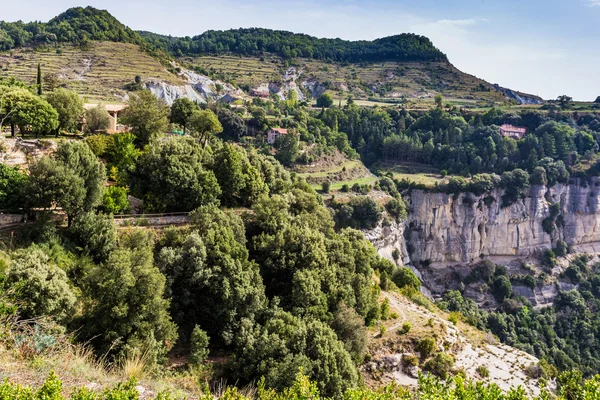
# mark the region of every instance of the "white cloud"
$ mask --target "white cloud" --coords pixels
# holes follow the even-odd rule
[[[588,4],[588,6],[593,7],[600,6],[600,0],[587,0]]]

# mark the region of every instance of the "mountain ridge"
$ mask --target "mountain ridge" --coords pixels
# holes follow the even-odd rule
[[[285,69],[291,64],[304,65],[310,62],[314,79],[310,78],[308,84],[315,82],[325,87],[329,84],[334,95],[345,99],[349,94],[358,99],[397,103],[408,99],[427,100],[440,93],[447,97],[480,102],[479,106],[487,107],[512,101],[522,104],[521,98],[529,99],[524,103],[542,103],[539,97],[499,87],[458,70],[451,64],[447,56],[434,46],[430,39],[415,34],[407,33],[382,38],[371,41],[353,41],[319,38],[305,34],[260,28],[244,28],[219,31],[210,30],[193,37],[175,37],[143,31],[135,31],[120,22],[107,11],[88,6],[71,8],[47,22],[0,22],[0,51],[11,51],[11,55],[3,57],[3,76],[14,74],[10,66],[24,61],[13,54],[31,47],[34,53],[47,52],[55,48],[58,55],[71,44],[79,45],[84,52],[94,47],[90,43],[113,42],[116,51],[121,52],[116,43],[139,45],[140,49],[157,60],[157,65],[148,77],[153,79],[159,74],[155,72],[159,67],[173,75],[173,79],[179,80],[177,69],[171,61],[175,60],[183,67],[194,69],[214,80],[220,80],[244,89],[251,97],[256,88],[280,82]],[[122,93],[116,97],[126,97],[123,79],[132,80],[133,76],[123,76],[118,79],[106,74],[95,78],[114,83],[111,93]],[[243,71],[231,62],[227,65],[220,65],[228,58],[251,59],[247,64],[248,70]],[[269,75],[259,80],[245,78],[270,69]],[[28,57],[28,63],[43,63],[35,57]],[[262,61],[268,57],[273,69]],[[72,65],[72,59],[57,62]],[[143,70],[133,75],[146,77]],[[62,73],[62,69],[48,73]],[[132,53],[130,62],[137,56]],[[302,88],[297,89],[300,96]],[[63,74],[67,80],[69,74]]]

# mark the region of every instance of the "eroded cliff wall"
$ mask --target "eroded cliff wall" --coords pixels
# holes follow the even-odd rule
[[[406,223],[380,229],[368,236],[383,256],[389,257],[393,247],[398,249],[403,261],[409,261],[415,264],[426,262],[437,263],[446,262],[467,263],[478,260],[482,256],[522,257],[539,255],[546,249],[554,247],[559,239],[572,246],[600,243],[600,180],[596,178],[589,182],[579,182],[567,185],[557,185],[553,187],[537,186],[531,187],[524,198],[508,206],[503,206],[502,198],[503,192],[499,188],[482,196],[465,193],[456,195],[415,190],[406,198],[410,211]],[[551,234],[544,231],[543,221],[551,217],[556,228]],[[560,203],[560,215],[552,218],[550,209],[553,203]]]

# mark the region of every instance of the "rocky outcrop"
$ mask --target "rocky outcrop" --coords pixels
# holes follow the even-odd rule
[[[156,97],[164,100],[167,104],[172,105],[174,101],[180,98],[187,98],[195,102],[204,103],[209,100],[217,100],[226,95],[238,96],[244,93],[242,91],[229,84],[219,81],[215,81],[210,78],[187,69],[181,68],[179,76],[188,83],[184,85],[174,85],[161,80],[152,80],[145,83],[147,89],[151,91]]]
[[[516,101],[519,105],[528,104],[542,104],[543,100],[539,97],[526,94],[514,91],[510,89],[504,88],[496,84],[494,87],[498,90],[504,93],[508,98]]]
[[[398,249],[404,259],[416,265],[424,263],[471,263],[483,257],[504,257],[512,258],[538,256],[546,249],[554,247],[559,239],[574,247],[589,247],[600,242],[600,180],[595,178],[588,182],[578,182],[567,185],[560,184],[550,188],[543,186],[533,186],[524,198],[505,208],[502,203],[503,192],[499,189],[482,196],[475,196],[469,193],[457,194],[436,193],[414,190],[406,199],[410,209],[408,219],[404,225],[396,225],[386,228],[381,227],[367,235],[383,256],[389,257],[394,248]],[[559,202],[561,212],[556,221],[556,229],[550,234],[544,231],[543,220],[550,218],[550,205]]]

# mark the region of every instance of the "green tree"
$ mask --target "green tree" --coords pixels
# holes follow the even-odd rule
[[[32,96],[23,101],[19,101],[16,105],[11,120],[19,126],[22,133],[29,132],[35,133],[37,138],[41,134],[47,134],[55,131],[59,124],[59,116],[57,112],[47,101],[40,97]]]
[[[263,324],[247,328],[238,335],[239,346],[235,353],[234,374],[244,382],[250,382],[264,376],[264,384],[268,387],[282,389],[291,386],[300,370],[316,382],[322,393],[333,398],[341,398],[344,391],[358,386],[360,380],[358,372],[351,357],[330,327],[317,320],[305,320],[280,310],[271,310],[265,315]]]
[[[94,133],[108,129],[110,126],[111,117],[104,107],[100,105],[85,111],[85,123],[86,127],[89,132]]]
[[[82,214],[77,218],[69,229],[70,238],[87,254],[91,256],[94,261],[99,262],[105,262],[116,247],[117,239],[116,228],[112,218],[106,215],[89,212]]]
[[[120,172],[132,173],[134,170],[141,151],[135,147],[135,137],[133,134],[126,132],[112,135],[112,141],[106,149],[107,154],[112,166],[116,166]]]
[[[418,291],[421,287],[421,283],[419,279],[413,271],[409,268],[405,267],[401,267],[394,273],[391,280],[395,283],[398,288],[408,287]]]
[[[444,102],[443,96],[439,93],[435,95],[434,99],[436,106],[438,109],[442,109],[443,107],[443,100]]]
[[[44,157],[30,167],[30,177],[26,192],[29,207],[38,207],[49,210],[57,206],[62,207],[67,214],[69,226],[78,213],[91,211],[99,205],[102,199],[106,177],[105,168],[85,142],[68,142],[60,144],[52,158]]]
[[[121,118],[122,123],[131,127],[131,131],[136,137],[140,146],[144,146],[157,138],[167,130],[169,121],[168,117],[170,112],[169,106],[162,100],[157,98],[148,90],[131,93],[126,109],[123,112]]]
[[[289,166],[295,162],[297,158],[299,153],[299,148],[298,137],[295,133],[291,132],[285,135],[280,135],[275,141],[274,147],[278,150],[276,156],[277,160],[283,164]]]
[[[91,211],[101,203],[106,179],[106,173],[104,165],[100,162],[98,158],[91,150],[87,143],[83,142],[66,142],[59,145],[54,158],[68,170],[73,172],[79,177],[83,179],[85,191],[85,195],[83,207],[84,211]]]
[[[136,169],[132,175],[133,192],[136,196],[144,199],[147,208],[154,211],[190,211],[202,205],[218,203],[221,190],[213,172],[204,168],[203,163],[203,150],[199,145],[189,138],[171,138],[165,141],[152,143],[139,158]]]
[[[201,365],[205,361],[209,354],[209,351],[208,347],[209,343],[209,338],[206,332],[202,330],[198,325],[193,330],[191,335],[190,344],[190,348],[191,348],[189,360],[190,364],[197,366]]]
[[[322,94],[317,100],[317,104],[316,102],[317,107],[324,108],[328,108],[332,106],[333,104],[333,99],[330,94],[326,93]]]
[[[146,352],[151,361],[164,361],[167,352],[173,345],[177,337],[176,328],[169,314],[169,301],[164,296],[166,279],[153,264],[153,241],[149,231],[137,230],[121,236],[119,248],[111,252],[106,263],[94,266],[85,279],[85,308],[81,321],[82,325],[80,339],[91,343],[100,354],[107,354],[117,357]]]
[[[200,108],[198,105],[187,98],[183,97],[175,100],[171,107],[171,114],[170,118],[172,123],[178,124],[183,127],[184,135],[186,132],[186,127],[188,126],[188,122],[193,113],[200,110]]]
[[[218,112],[218,117],[223,127],[223,131],[220,136],[224,140],[234,141],[238,141],[246,132],[246,121],[240,116],[235,112],[225,109],[220,109]]]
[[[19,251],[14,255],[7,274],[7,281],[15,291],[19,301],[19,310],[23,318],[31,318],[43,316],[51,317],[62,323],[67,322],[73,314],[76,297],[65,272],[53,263],[41,248],[34,245],[28,248]]]
[[[222,132],[223,128],[217,116],[213,111],[206,109],[207,110],[194,111],[192,115],[190,116],[188,124],[190,128],[192,136],[197,137],[204,147],[205,146],[210,136]]]
[[[81,117],[84,112],[83,101],[76,92],[60,88],[47,94],[46,99],[51,106],[58,112],[58,116],[59,124],[57,130],[57,137],[60,130],[72,130],[77,129]]]
[[[39,62],[37,66],[37,71],[36,84],[37,92],[38,96],[41,96],[43,91],[42,86],[42,78],[41,65]]]
[[[213,171],[221,188],[221,204],[232,207],[237,206],[244,206],[249,207],[262,195],[268,193],[268,188],[264,182],[258,170],[251,164],[242,148],[238,148],[229,144],[225,144],[216,152],[213,167]]]
[[[571,103],[573,99],[572,97],[566,95],[562,95],[557,98],[557,101],[562,109],[566,109],[570,108]]]
[[[245,244],[243,224],[236,215],[219,210],[216,206],[205,206],[198,209],[191,216],[192,226],[199,229],[185,237],[181,246],[165,247],[160,251],[159,260],[160,267],[167,277],[169,293],[173,300],[172,308],[174,318],[181,327],[186,336],[190,335],[194,327],[198,325],[209,334],[212,339],[228,345],[233,342],[244,318],[253,318],[255,313],[265,306],[264,290],[258,267],[249,257]]]
[[[59,206],[63,208],[71,222],[74,216],[83,211],[86,192],[83,179],[70,170],[64,165],[48,157],[44,157],[30,166],[30,174],[28,183],[25,189],[26,197],[26,207],[29,211],[33,208],[39,208],[43,211],[52,210]]]
[[[25,190],[27,183],[28,177],[20,171],[18,167],[10,167],[4,164],[0,164],[0,209],[7,210],[15,210],[24,206],[25,200]]]

